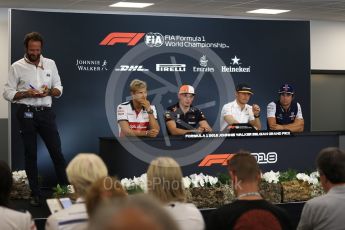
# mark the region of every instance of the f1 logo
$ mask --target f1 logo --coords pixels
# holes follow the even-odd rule
[[[209,154],[202,160],[198,166],[201,167],[205,167],[210,166],[215,164],[219,164],[225,166],[227,165],[228,160],[232,158],[235,154]],[[278,158],[278,154],[275,152],[270,152],[266,153],[260,152],[262,153],[251,153],[256,159],[258,164],[273,164],[277,162]]]
[[[141,38],[146,34],[144,33],[127,33],[117,32],[113,32],[109,34],[98,44],[103,46],[106,45],[114,45],[117,43],[125,43],[129,46],[133,46],[137,44]]]
[[[216,164],[227,165],[227,161],[232,158],[234,154],[209,154],[211,155],[207,155],[198,166],[201,167],[212,166],[210,165]]]

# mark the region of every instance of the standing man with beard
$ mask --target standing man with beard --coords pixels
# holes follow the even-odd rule
[[[59,184],[67,185],[67,180],[65,171],[66,163],[61,148],[61,141],[55,121],[55,114],[51,109],[53,97],[57,98],[61,96],[63,89],[56,65],[54,61],[42,56],[41,51],[43,44],[43,38],[38,32],[32,32],[25,35],[24,43],[26,52],[23,58],[13,63],[10,69],[7,83],[5,84],[3,97],[10,102],[18,104],[18,109],[16,114],[19,122],[20,133],[23,141],[25,153],[25,169],[27,174],[32,195],[30,202],[31,206],[40,206],[40,198],[41,194],[38,182],[37,151],[37,134],[40,135],[46,146],[53,161]]]

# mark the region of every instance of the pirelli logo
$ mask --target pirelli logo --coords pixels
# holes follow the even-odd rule
[[[229,159],[230,159],[236,154],[231,153],[228,153],[224,154],[210,154],[205,157],[200,163],[198,166],[201,167],[206,167],[214,165],[221,165],[226,166]],[[259,165],[260,164],[273,164],[277,162],[278,158],[278,156],[276,152],[270,152],[266,153],[260,152],[262,153],[251,153],[256,159]]]
[[[105,46],[112,46],[118,43],[124,43],[128,45],[126,46],[132,46],[136,45],[139,41],[145,34],[146,33],[131,33],[117,32],[113,32],[109,34],[100,42],[100,44],[98,45]]]

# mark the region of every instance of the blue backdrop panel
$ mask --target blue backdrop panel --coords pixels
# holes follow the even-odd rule
[[[277,90],[281,84],[287,82],[293,84],[296,90],[296,98],[302,106],[307,132],[310,126],[310,51],[309,22],[299,21],[246,20],[213,18],[100,14],[47,12],[11,10],[11,63],[23,57],[23,36],[30,31],[39,31],[45,38],[43,55],[56,61],[65,91],[61,98],[53,102],[62,141],[62,147],[68,161],[78,152],[98,152],[98,137],[113,136],[118,132],[117,127],[115,109],[117,104],[128,99],[129,93],[128,86],[130,81],[135,78],[145,80],[149,87],[149,99],[157,106],[162,137],[165,130],[163,119],[164,109],[175,102],[177,89],[180,84],[185,83],[194,85],[197,92],[194,104],[201,107],[214,129],[219,129],[219,118],[221,109],[224,104],[234,99],[234,88],[237,83],[245,82],[252,86],[255,93],[250,102],[259,104],[262,109],[261,123],[266,126],[266,105],[277,97]],[[14,113],[12,114],[12,165],[14,169],[23,169],[23,150]],[[118,32],[144,34],[133,47],[123,43],[116,43],[112,45],[99,45],[108,34]],[[39,167],[43,176],[49,181],[54,181],[52,174],[52,165],[44,145],[39,142]],[[175,72],[159,71],[159,64],[181,64],[183,68]],[[169,138],[163,137],[165,148],[170,149]],[[135,71],[123,71],[125,66],[133,67]],[[227,71],[233,67],[233,72]]]

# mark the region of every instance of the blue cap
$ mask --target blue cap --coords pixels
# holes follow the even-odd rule
[[[278,92],[280,94],[286,93],[289,94],[294,94],[294,90],[292,86],[289,84],[283,84],[280,88]]]

